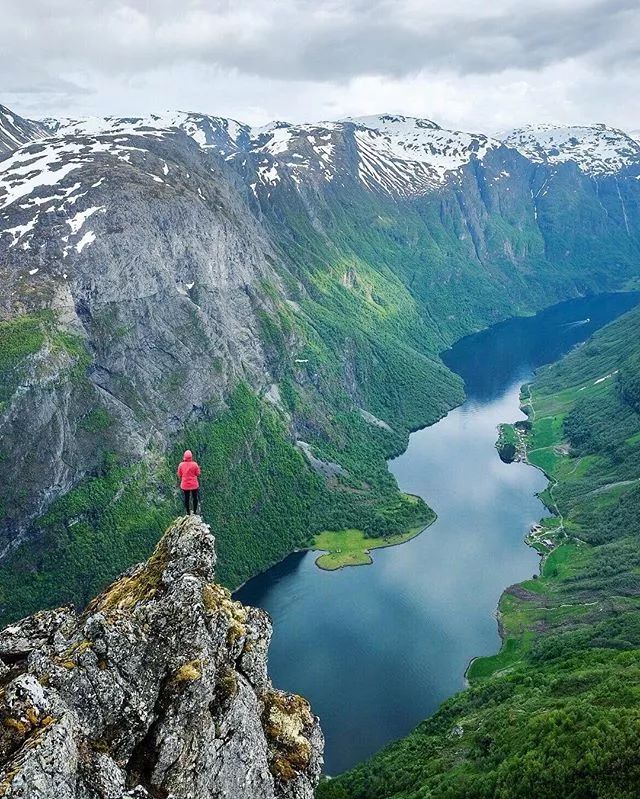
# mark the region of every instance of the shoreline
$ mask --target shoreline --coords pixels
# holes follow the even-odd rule
[[[373,565],[374,561],[371,552],[380,549],[390,548],[403,545],[418,537],[434,524],[438,517],[434,511],[434,516],[428,523],[409,529],[404,533],[400,533],[390,537],[380,537],[381,543],[363,550],[362,553],[369,557],[369,561],[357,563],[344,563],[334,566],[324,566],[319,562],[325,555],[336,554],[331,550],[323,549],[319,547],[311,546],[305,550],[299,551],[319,552],[324,553],[315,558],[314,565],[322,571],[338,571],[345,568]],[[387,540],[393,537],[397,537],[401,540]]]
[[[328,554],[330,550],[322,550],[311,545],[293,548],[282,557],[246,579],[236,587],[229,589],[233,596],[250,582],[260,576],[265,574],[273,568],[281,564],[291,556],[298,553],[313,552],[323,552]],[[433,518],[429,521],[409,530],[417,530],[413,534],[403,540],[386,543],[379,546],[371,547],[372,550],[389,548],[402,545],[418,537],[436,522],[439,516],[431,507],[427,506],[433,512]],[[334,571],[351,566],[367,566],[373,564],[373,559],[366,563],[352,564],[344,564],[340,567],[328,568],[317,565],[317,558],[315,564],[321,571]],[[416,432],[432,426],[442,420],[448,413],[461,405],[466,401],[466,396],[462,403],[453,407],[433,422],[410,432]],[[395,455],[386,459],[387,464],[405,452],[408,448],[408,444],[400,455]],[[408,492],[402,492],[399,488],[399,493],[403,493],[409,496],[419,496]],[[404,533],[399,536],[406,535],[409,531]],[[365,554],[370,554],[368,549]]]
[[[485,658],[497,657],[502,651],[506,640],[506,634],[501,618],[500,604],[510,586],[506,586],[501,593],[493,614],[496,621],[501,644],[497,652],[492,655],[482,655],[474,656],[469,660],[463,675],[463,682],[466,689],[471,687],[472,683],[469,674],[475,662]],[[528,449],[523,441],[523,449],[511,463],[522,463],[541,472],[547,481],[547,485],[544,490],[535,494],[552,517],[563,519],[556,508],[552,508],[542,499],[541,494],[558,483],[540,466],[531,462],[528,458]],[[531,381],[527,381],[520,386],[520,398],[519,407],[529,421],[535,419],[535,413],[531,388]],[[556,547],[544,552],[537,548],[534,541],[530,537],[532,528],[523,538],[523,543],[539,555],[538,573],[541,577],[546,559],[553,552]],[[502,436],[502,428],[506,425],[513,425],[513,423],[503,422],[497,426],[498,435]],[[500,458],[498,447],[499,437],[495,444],[496,454]],[[528,396],[523,397],[523,390],[529,388]],[[528,413],[527,408],[531,411],[532,416]]]

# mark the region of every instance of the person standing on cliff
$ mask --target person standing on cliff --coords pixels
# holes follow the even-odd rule
[[[193,458],[191,450],[186,450],[183,455],[183,459],[177,470],[177,475],[180,482],[180,487],[182,490],[185,509],[187,515],[191,515],[190,504],[190,499],[193,509],[193,513],[196,514],[198,509],[199,495],[199,483],[198,478],[201,474],[201,470],[197,462]]]

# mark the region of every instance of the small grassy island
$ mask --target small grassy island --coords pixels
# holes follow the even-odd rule
[[[434,522],[437,516],[430,508],[426,508],[426,518],[421,524],[413,526],[402,532],[379,536],[367,536],[363,530],[353,528],[334,531],[323,531],[315,536],[310,549],[324,552],[316,560],[316,565],[323,570],[334,570],[349,566],[370,565],[373,561],[370,552],[375,549],[384,548],[405,543],[418,535]],[[412,495],[403,495],[409,497]]]

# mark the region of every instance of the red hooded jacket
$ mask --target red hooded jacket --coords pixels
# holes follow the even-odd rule
[[[181,481],[180,486],[182,490],[193,490],[199,488],[198,476],[202,473],[198,464],[193,459],[192,452],[188,449],[183,456],[183,460],[178,467],[177,474]]]

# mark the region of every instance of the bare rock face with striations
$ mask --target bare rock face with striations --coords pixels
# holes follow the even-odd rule
[[[122,797],[170,797],[248,799],[311,799],[321,771],[323,740],[318,721],[304,698],[273,689],[267,674],[267,651],[272,628],[266,612],[234,602],[227,590],[214,583],[214,538],[198,516],[180,518],[170,527],[147,562],[131,568],[77,615],[72,608],[42,611],[0,632],[0,797],[28,799],[118,799]]]

